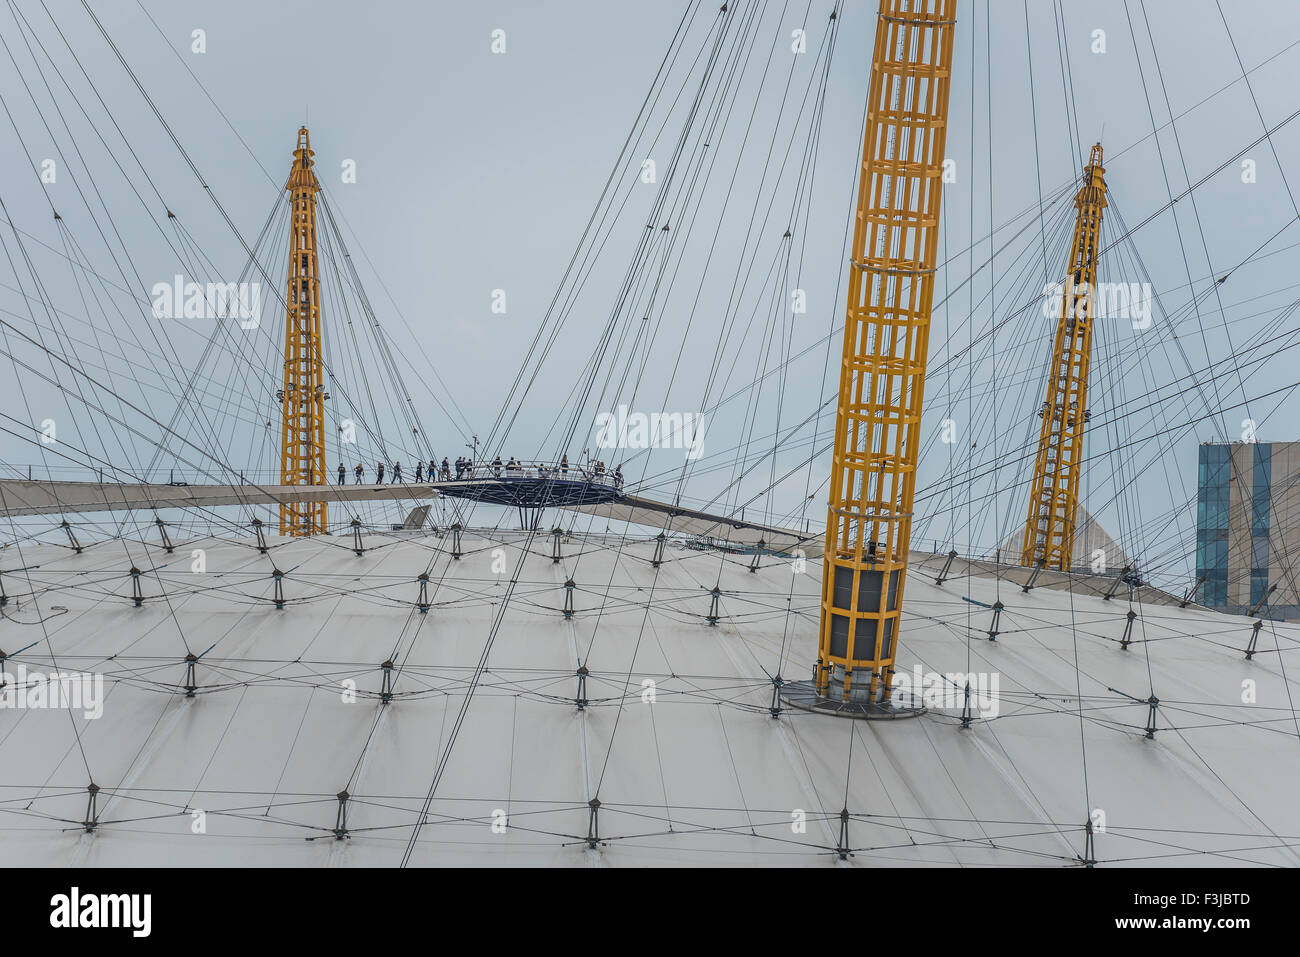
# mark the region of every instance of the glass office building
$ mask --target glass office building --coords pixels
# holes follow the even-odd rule
[[[1300,443],[1240,443],[1224,444],[1207,443],[1199,446],[1197,514],[1196,574],[1199,584],[1196,599],[1200,604],[1234,614],[1244,614],[1262,603],[1256,615],[1275,618],[1300,618],[1300,605],[1289,555],[1300,543],[1300,531],[1294,527],[1298,501],[1294,487],[1300,474]]]

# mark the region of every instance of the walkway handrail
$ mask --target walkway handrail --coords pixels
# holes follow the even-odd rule
[[[518,479],[572,481],[611,486],[619,489],[626,483],[614,471],[607,468],[600,472],[590,465],[567,465],[557,462],[535,462],[515,463],[513,467],[506,463],[499,465],[478,463],[458,473],[454,464],[451,469],[451,480],[488,479],[505,481]]]

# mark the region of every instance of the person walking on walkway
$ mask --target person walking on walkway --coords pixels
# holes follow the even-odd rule
[[[385,465],[382,461],[377,464],[377,484],[383,485],[385,473]]]
[[[346,483],[346,470],[344,465],[340,462],[337,473],[338,479],[336,484],[342,485]]]
[[[354,470],[355,480],[355,484],[362,484],[364,470],[362,464],[358,464]]]
[[[390,484],[397,483],[403,483],[402,476],[402,469],[400,461],[395,463]]]

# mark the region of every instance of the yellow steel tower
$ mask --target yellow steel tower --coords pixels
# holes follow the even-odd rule
[[[831,477],[823,575],[820,640],[815,685],[819,695],[870,702],[888,698],[907,566],[939,222],[956,0],[880,0],[853,242],[848,276],[848,300]]]
[[[1069,570],[1073,550],[1079,479],[1082,466],[1084,428],[1088,419],[1087,396],[1100,231],[1106,200],[1102,146],[1094,144],[1075,202],[1077,213],[1067,273],[1052,354],[1046,399],[1040,410],[1042,422],[1023,541],[1021,565]]]
[[[301,127],[286,190],[290,191],[291,219],[282,401],[281,480],[282,485],[323,485],[327,482],[324,413],[325,392],[322,356],[322,336],[316,224],[316,196],[321,186],[314,171],[308,129]],[[326,504],[322,502],[285,503],[280,506],[280,534],[297,536],[323,533],[326,528]]]

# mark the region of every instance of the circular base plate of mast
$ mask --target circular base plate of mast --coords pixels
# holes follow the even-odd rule
[[[800,710],[830,714],[838,717],[862,720],[897,720],[916,717],[926,713],[926,708],[897,704],[892,701],[879,702],[860,699],[845,700],[841,697],[829,697],[818,694],[813,680],[788,682],[781,688],[781,698],[784,703]]]

